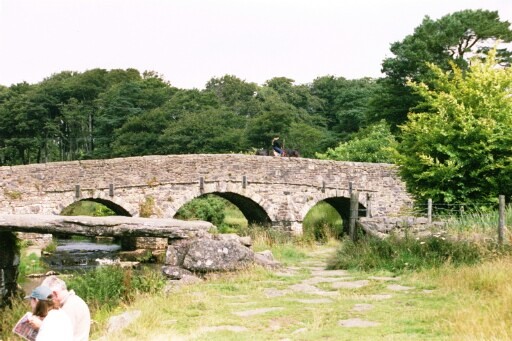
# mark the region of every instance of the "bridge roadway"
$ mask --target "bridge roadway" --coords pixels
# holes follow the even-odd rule
[[[122,216],[172,218],[182,206],[193,199],[209,193],[225,198],[238,207],[250,223],[267,224],[301,234],[303,219],[312,207],[322,201],[329,203],[339,212],[344,222],[348,221],[350,193],[356,190],[359,194],[359,208],[362,216],[369,209],[372,216],[395,215],[412,205],[412,200],[398,175],[396,166],[388,164],[378,164],[236,154],[196,154],[192,155],[162,155],[96,160],[79,161],[0,167],[0,214],[39,214],[58,215],[68,206],[80,200],[89,200],[102,203]]]

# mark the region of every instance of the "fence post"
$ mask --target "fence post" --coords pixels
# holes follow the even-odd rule
[[[432,222],[432,199],[428,199],[428,203],[427,212],[428,223],[431,224]]]
[[[371,211],[372,199],[370,193],[367,193],[367,204],[366,213],[366,217],[370,218],[371,216]]]
[[[350,208],[349,229],[349,235],[352,241],[356,241],[356,221],[358,217],[359,194],[357,191],[353,191],[350,196]]]
[[[499,245],[503,245],[504,236],[505,218],[505,196],[503,195],[499,195],[499,212],[498,233],[498,243]]]

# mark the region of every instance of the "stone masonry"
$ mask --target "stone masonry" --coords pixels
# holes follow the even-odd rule
[[[235,154],[224,154],[210,155],[196,154],[192,155],[176,155],[152,156],[50,163],[7,167],[0,167],[0,213],[17,214],[41,214],[58,215],[66,207],[79,200],[91,200],[103,203],[120,215],[171,218],[186,203],[204,194],[213,193],[228,199],[240,208],[249,221],[266,223],[298,233],[302,232],[302,221],[310,209],[319,202],[324,200],[336,207],[344,219],[348,217],[350,191],[358,191],[360,209],[371,209],[371,216],[390,216],[397,215],[412,206],[412,200],[399,177],[395,166],[388,164],[363,163]]]

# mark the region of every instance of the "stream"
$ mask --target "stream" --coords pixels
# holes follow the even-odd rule
[[[95,259],[108,259],[113,260],[117,258],[118,253],[121,249],[120,245],[114,243],[110,240],[84,240],[62,239],[55,238],[53,239],[57,244],[56,250],[52,253],[47,255],[42,254],[41,249],[30,248],[25,252],[41,255],[40,262],[50,271],[55,271],[60,274],[71,274],[77,272],[82,272],[92,270],[100,264]],[[21,285],[25,293],[29,293],[42,282],[43,277],[28,277]]]

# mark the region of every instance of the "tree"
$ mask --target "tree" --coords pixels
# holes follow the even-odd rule
[[[411,193],[421,200],[432,199],[437,202],[495,202],[499,194],[512,195],[512,148],[512,68],[497,67],[499,61],[496,57],[496,52],[492,51],[484,61],[473,59],[467,71],[453,63],[451,72],[446,72],[441,68],[430,63],[430,69],[435,77],[432,86],[422,83],[410,83],[411,87],[431,110],[425,112],[409,114],[409,120],[400,127],[402,131],[402,141],[398,148],[400,171]]]
[[[317,153],[316,156],[320,159],[325,159],[343,161],[370,162],[387,163],[393,163],[393,154],[392,150],[398,145],[393,134],[391,133],[389,125],[383,120],[381,122],[371,125],[352,135],[349,141],[340,143],[337,147],[328,149],[325,153]]]
[[[240,146],[243,128],[245,123],[245,118],[231,111],[224,107],[219,108],[206,108],[197,112],[192,112],[188,113],[178,120],[170,121],[164,132],[159,139],[159,145],[162,145],[162,154],[213,153],[228,153],[242,150]]]
[[[438,20],[433,20],[427,16],[423,20],[422,24],[415,29],[413,34],[406,37],[400,42],[393,43],[390,50],[395,57],[386,58],[382,64],[382,70],[387,76],[380,80],[381,91],[372,100],[372,120],[377,121],[383,118],[394,126],[401,124],[407,119],[407,112],[414,111],[421,99],[406,86],[408,81],[422,82],[429,83],[429,79],[433,76],[427,64],[432,63],[446,71],[450,69],[450,64],[454,63],[463,70],[468,68],[468,59],[476,55],[483,57],[488,50],[498,42],[512,42],[512,32],[509,21],[501,21],[497,11],[477,10],[465,10],[444,16]],[[510,63],[511,52],[504,47],[497,50],[500,63]]]
[[[375,80],[369,78],[365,78],[353,80],[348,80],[342,77],[336,78],[332,76],[326,76],[315,79],[311,87],[311,93],[316,97],[323,101],[321,113],[327,121],[327,127],[341,138],[343,138],[352,133],[356,132],[362,127],[366,125],[366,117],[370,99],[375,92],[377,87]]]

